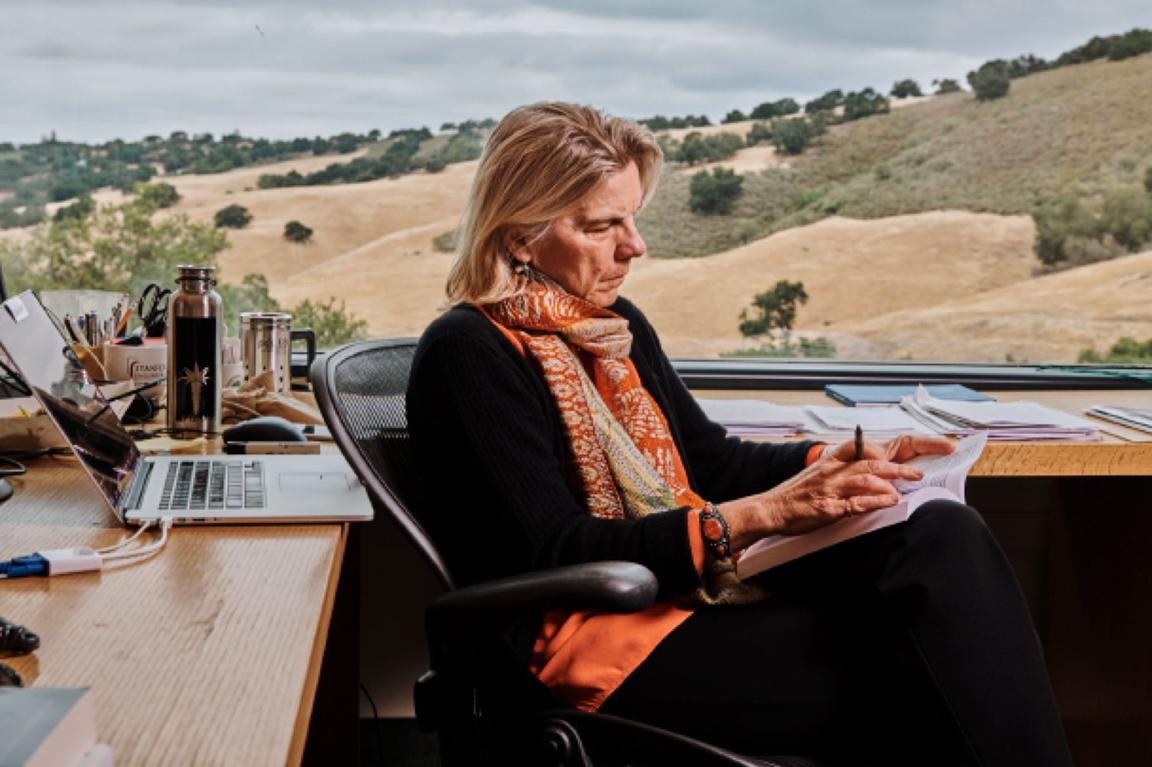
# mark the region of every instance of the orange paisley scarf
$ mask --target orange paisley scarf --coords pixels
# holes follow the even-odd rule
[[[585,506],[591,515],[607,519],[633,519],[678,507],[702,508],[704,501],[689,485],[685,468],[663,413],[644,387],[629,356],[632,340],[627,319],[573,295],[537,272],[520,295],[478,308],[537,365],[558,407],[569,443]],[[738,603],[762,598],[762,591],[735,578],[732,561],[710,559],[706,569],[706,586],[695,596],[702,603]]]

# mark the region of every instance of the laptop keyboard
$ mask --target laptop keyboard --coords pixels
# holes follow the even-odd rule
[[[174,461],[169,464],[159,505],[159,510],[259,509],[265,506],[265,479],[262,461],[256,460],[233,459],[197,459]]]

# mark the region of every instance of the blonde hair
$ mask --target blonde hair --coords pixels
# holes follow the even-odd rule
[[[605,179],[636,162],[646,204],[655,189],[664,158],[652,132],[630,120],[609,116],[590,107],[560,102],[543,102],[517,108],[504,117],[494,130],[484,149],[457,236],[456,257],[445,288],[451,302],[492,303],[517,294],[524,288],[525,280],[515,274],[505,238],[510,228],[517,227],[530,242],[544,235],[553,221],[574,206]]]

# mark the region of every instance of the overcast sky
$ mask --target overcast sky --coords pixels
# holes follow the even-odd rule
[[[515,105],[543,99],[579,100],[627,116],[706,114],[716,122],[729,110],[789,96],[802,102],[831,88],[889,90],[895,80],[912,77],[927,89],[934,78],[958,79],[987,59],[1032,53],[1049,59],[1096,36],[1152,26],[1152,0],[613,0],[514,2],[503,0],[437,0],[398,2],[383,0],[0,0],[0,141],[31,142],[55,131],[61,139],[94,142],[181,130],[283,138],[425,126],[469,118],[498,117]]]

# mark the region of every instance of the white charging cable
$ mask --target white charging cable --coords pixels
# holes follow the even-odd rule
[[[146,522],[131,536],[114,545],[94,550],[82,547],[39,551],[33,554],[0,561],[0,579],[8,579],[41,576],[53,576],[73,573],[99,571],[106,565],[131,559],[136,561],[127,564],[134,564],[161,551],[165,546],[173,521],[173,517],[163,517],[157,522]],[[161,534],[155,542],[135,548],[128,548],[144,531],[158,523]]]

